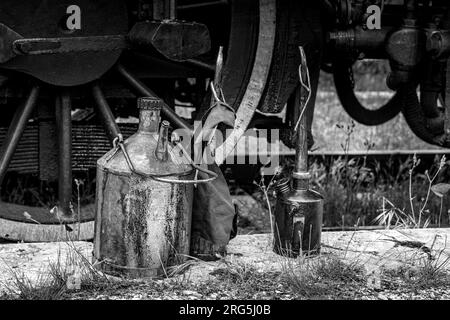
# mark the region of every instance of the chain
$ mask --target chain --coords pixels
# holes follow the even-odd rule
[[[310,83],[310,76],[308,67],[307,62],[306,55],[302,46],[299,47],[301,58],[301,62],[299,68],[299,75],[300,83],[303,89],[307,92],[306,96],[301,95],[300,101],[301,107],[303,107],[293,131],[297,131],[301,121],[304,115],[312,95]]]

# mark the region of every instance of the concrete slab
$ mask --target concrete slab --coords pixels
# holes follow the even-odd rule
[[[394,230],[361,231],[349,232],[324,232],[322,236],[323,249],[321,255],[335,255],[350,261],[358,261],[365,266],[368,274],[382,267],[389,268],[394,268],[399,265],[407,263],[411,264],[432,259],[436,262],[443,261],[450,258],[450,246],[446,243],[450,237],[450,229],[398,229]],[[86,242],[65,243],[20,243],[16,244],[0,243],[0,293],[14,280],[14,274],[23,274],[32,281],[37,281],[45,275],[51,262],[56,262],[59,258],[62,264],[74,247],[90,261],[92,253],[92,243]],[[279,270],[282,266],[282,262],[289,258],[280,257],[272,252],[271,239],[271,234],[257,234],[255,235],[241,235],[232,240],[228,247],[228,255],[225,260],[252,265],[261,271],[272,271]],[[210,273],[225,266],[223,261],[215,262],[195,262],[189,270],[189,276],[192,281],[203,281],[211,277]],[[450,263],[445,267],[450,270]]]

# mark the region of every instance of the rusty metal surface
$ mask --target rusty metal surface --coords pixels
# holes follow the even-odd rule
[[[128,47],[125,36],[123,35],[109,35],[107,36],[77,37],[67,38],[42,38],[20,39],[16,40],[12,43],[15,52],[19,55],[38,55],[85,52],[104,52],[109,51],[122,50]]]
[[[165,20],[163,21],[149,21],[139,22],[135,24],[128,34],[128,38],[131,44],[138,49],[146,51],[150,53],[155,51],[167,58],[174,61],[183,61],[208,53],[211,48],[211,41],[209,31],[205,25],[198,23],[173,20]]]
[[[0,21],[25,38],[61,38],[84,37],[112,35],[125,35],[128,27],[128,15],[125,1],[119,0],[49,0],[45,1],[37,0],[18,1],[14,0],[1,0],[0,5]],[[121,49],[113,51],[101,52],[66,53],[46,55],[18,56],[1,65],[5,69],[14,70],[34,76],[45,82],[56,85],[69,86],[83,84],[99,78],[116,63],[121,53]],[[68,17],[66,11],[70,5],[76,5],[80,7],[82,14],[82,28],[78,30],[66,30],[62,22]]]
[[[94,247],[94,257],[99,261],[103,261],[101,267],[105,272],[123,274],[133,277],[150,277],[163,274],[163,268],[185,261],[185,257],[179,255],[189,255],[189,244],[191,224],[191,215],[192,187],[185,185],[178,185],[156,182],[150,179],[144,179],[137,177],[132,178],[111,174],[99,168],[97,178],[97,208]]]

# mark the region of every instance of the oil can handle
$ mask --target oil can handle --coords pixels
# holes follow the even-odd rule
[[[160,175],[148,174],[137,170],[134,166],[123,142],[123,137],[120,133],[119,136],[115,138],[113,143],[115,148],[118,150],[120,148],[124,155],[126,161],[130,169],[130,171],[140,176],[153,179],[153,180],[166,183],[181,184],[194,184],[207,183],[214,180],[219,176],[215,172],[202,168],[191,161],[190,165],[198,171],[208,174],[210,178],[203,179],[183,180],[165,178],[164,179],[165,175]],[[185,152],[184,148],[181,148],[183,152]]]

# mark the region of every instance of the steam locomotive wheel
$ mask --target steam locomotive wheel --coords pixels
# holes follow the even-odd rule
[[[236,114],[236,118],[234,130],[221,146],[217,147],[215,160],[218,165],[222,164],[226,158],[234,149],[237,143],[242,136],[249,125],[260,102],[262,101],[265,89],[267,84],[274,51],[276,28],[276,0],[259,0],[259,36],[252,71],[249,79],[239,87],[246,88],[241,101],[237,100],[234,105],[239,105]],[[227,60],[231,65],[235,61],[239,61],[238,57]],[[225,67],[229,70],[240,70],[226,64]],[[223,90],[227,90],[226,84]]]
[[[170,71],[163,69],[172,78],[194,77],[209,78],[213,75],[213,68],[201,66],[197,63],[175,63],[167,60],[129,51],[121,56],[122,48],[118,47],[105,52],[66,53],[18,56],[0,65],[0,73],[13,74],[15,78],[25,77],[23,83],[33,83],[24,101],[16,110],[3,141],[0,156],[0,176],[2,181],[13,159],[33,112],[41,109],[41,92],[51,92],[56,113],[58,161],[58,201],[53,209],[5,203],[0,203],[0,238],[32,242],[64,240],[77,238],[83,240],[92,238],[94,226],[94,208],[82,209],[79,217],[72,205],[72,134],[74,129],[71,116],[74,93],[89,88],[87,94],[93,97],[98,115],[104,125],[107,137],[111,141],[117,134],[114,117],[100,84],[106,81],[124,84],[139,96],[155,95],[142,78],[157,78],[164,66],[168,66]],[[222,86],[227,100],[237,111],[236,127],[232,135],[216,154],[221,155],[216,162],[221,163],[232,150],[236,140],[242,136],[263,96],[269,73],[275,40],[276,18],[276,0],[235,0],[229,5],[230,15],[229,43],[223,43],[226,49],[226,56]],[[26,16],[36,20],[36,24],[28,24],[18,16],[14,17],[9,9],[18,7],[11,0],[4,9],[0,8],[0,22],[13,27],[25,38],[62,38],[117,35],[124,35],[124,26],[128,24],[123,1],[101,1],[75,0],[67,2],[56,0],[42,2],[37,0],[22,2],[16,13],[20,15],[26,12]],[[68,5],[88,6],[91,13],[103,13],[104,21],[95,15],[88,16],[94,27],[68,32],[50,24],[36,30],[37,21],[53,21]],[[164,113],[174,126],[188,126],[187,122],[176,115],[174,111],[167,108]],[[22,29],[18,28],[18,21],[23,21]],[[138,61],[145,61],[145,65],[136,65]],[[111,16],[118,17],[110,24]],[[112,67],[122,56],[116,68]],[[210,1],[213,6],[218,1]],[[200,69],[192,71],[196,65]],[[213,47],[212,52],[219,46]]]

